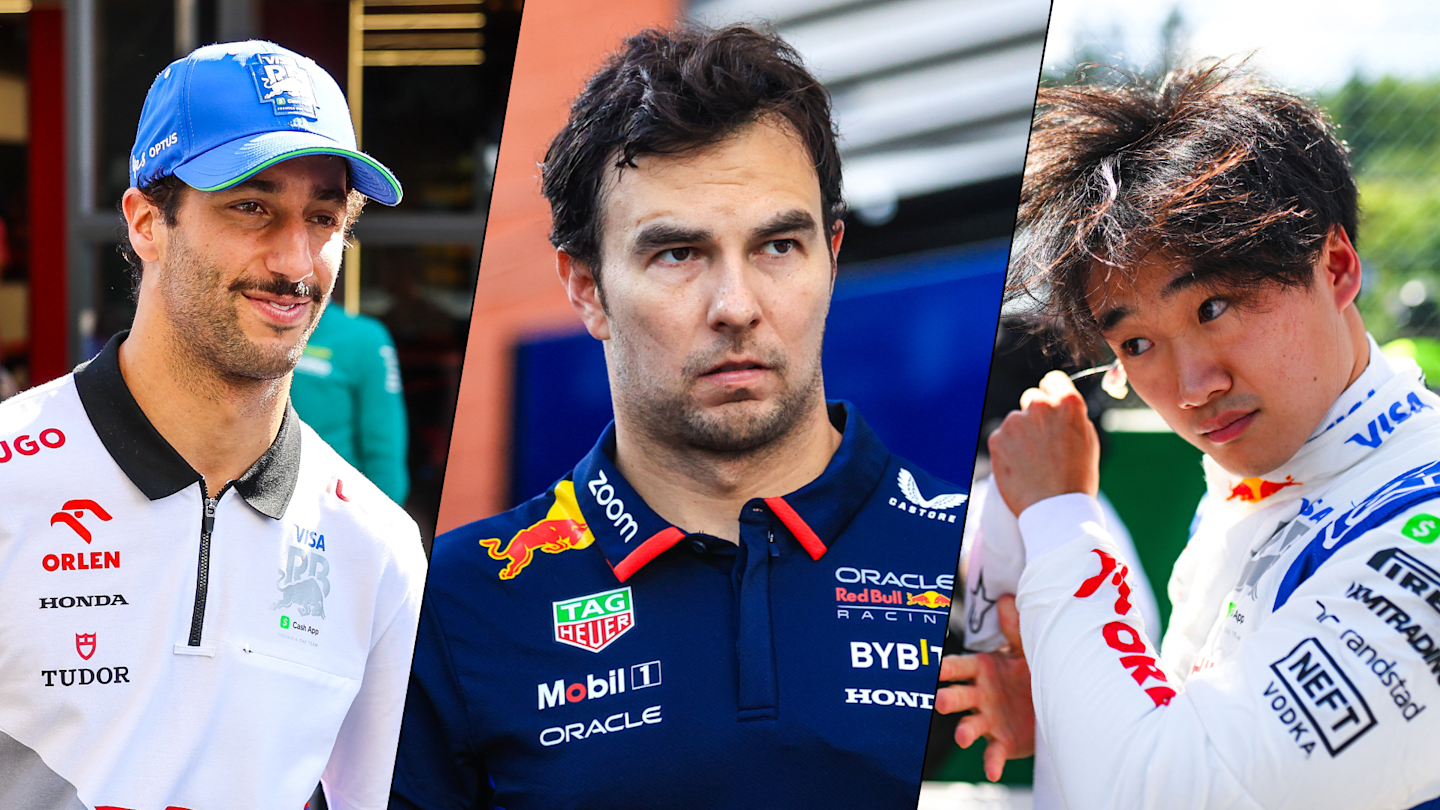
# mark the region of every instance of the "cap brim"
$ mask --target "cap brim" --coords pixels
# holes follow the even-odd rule
[[[191,159],[174,170],[174,174],[190,186],[202,191],[220,191],[238,184],[271,166],[289,159],[314,154],[339,156],[348,159],[351,169],[351,181],[355,189],[377,202],[390,206],[396,205],[403,196],[402,187],[388,168],[364,153],[341,146],[327,137],[309,131],[292,131],[268,132],[247,136],[225,143]]]

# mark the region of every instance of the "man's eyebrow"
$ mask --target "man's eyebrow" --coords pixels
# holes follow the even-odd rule
[[[256,177],[252,177],[232,187],[228,191],[241,191],[252,190],[263,194],[278,195],[283,191],[283,184]],[[337,186],[326,186],[313,190],[312,199],[329,202],[344,202],[347,198],[347,193],[344,188]]]
[[[1108,333],[1114,329],[1121,321],[1132,314],[1131,309],[1123,305],[1119,305],[1102,311],[1096,319],[1099,325],[1100,332],[1103,334]]]
[[[1165,285],[1160,292],[1160,299],[1165,300],[1195,286],[1207,283],[1209,274],[1201,274],[1191,270],[1179,274]]]
[[[713,238],[713,234],[709,229],[691,227],[665,223],[653,223],[642,228],[635,238],[632,247],[632,253],[643,254],[662,248],[708,241]]]
[[[752,237],[756,239],[764,239],[786,233],[807,232],[813,233],[818,232],[819,227],[815,219],[809,212],[802,209],[793,209],[775,216],[753,230]]]

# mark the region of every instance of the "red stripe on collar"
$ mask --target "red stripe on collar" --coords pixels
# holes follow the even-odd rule
[[[780,497],[766,498],[766,503],[776,515],[783,522],[813,559],[817,561],[829,550],[816,534],[792,507]]]
[[[685,533],[677,527],[671,526],[657,533],[641,543],[617,565],[613,569],[619,581],[623,583],[632,575],[660,554],[667,550],[684,537]]]

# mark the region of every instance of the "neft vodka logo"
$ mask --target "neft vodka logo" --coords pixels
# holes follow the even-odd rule
[[[566,703],[573,703],[622,694],[627,691],[626,671],[624,667],[609,670],[604,676],[589,675],[566,686],[564,679],[558,679],[549,684],[543,683],[537,685],[538,699],[538,709],[542,711]],[[629,691],[661,685],[661,664],[659,660],[631,666],[629,670]]]
[[[314,615],[325,619],[323,604],[331,589],[328,575],[330,568],[327,560],[317,552],[307,552],[295,547],[287,547],[287,569],[279,570],[280,576],[277,586],[282,595],[280,600],[272,604],[270,609],[292,608],[301,616]]]
[[[956,514],[943,514],[944,511],[963,504],[968,499],[968,495],[960,493],[947,493],[928,499],[922,495],[912,473],[901,467],[898,476],[898,485],[905,498],[903,502],[893,496],[889,500],[889,505],[912,514],[953,524],[956,520]]]
[[[285,54],[256,54],[248,60],[247,64],[255,80],[260,102],[273,104],[275,116],[302,115],[313,119],[317,117],[313,88],[310,76],[299,60]]]
[[[1271,681],[1264,693],[1273,711],[1277,712],[1291,735],[1308,756],[1315,746],[1311,735],[1318,736],[1332,758],[1336,756],[1378,723],[1361,695],[1328,652],[1312,637],[1302,641],[1287,655],[1270,665],[1284,691]],[[1287,704],[1297,707],[1309,723],[1308,728]]]
[[[553,602],[554,641],[598,653],[634,627],[635,615],[630,586],[562,601]]]

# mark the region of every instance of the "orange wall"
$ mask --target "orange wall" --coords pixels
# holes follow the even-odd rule
[[[627,35],[646,27],[668,25],[678,16],[679,0],[626,0],[620,3],[591,0],[528,0],[525,5],[481,262],[437,528],[441,532],[504,510],[508,486],[513,388],[513,348],[517,340],[536,331],[581,327],[556,277],[553,249],[547,239],[550,223],[548,205],[539,192],[538,164],[550,139],[564,123],[569,106],[587,78]]]

